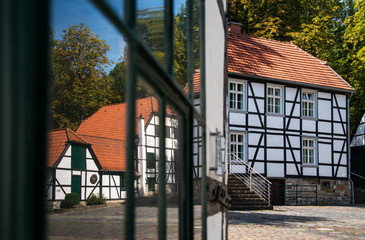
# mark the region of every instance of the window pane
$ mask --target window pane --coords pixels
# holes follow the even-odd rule
[[[243,107],[243,95],[241,94],[237,94],[237,109],[241,109],[242,111]]]
[[[232,142],[236,142],[236,135],[235,134],[231,134],[231,140]]]
[[[268,88],[268,95],[273,95],[273,88]]]
[[[243,84],[237,84],[238,91],[243,92]]]
[[[243,135],[238,135],[238,141],[239,143],[243,143]]]
[[[275,94],[276,96],[280,96],[281,94],[280,95],[281,90],[280,92],[281,89],[277,88],[275,90]]]
[[[230,83],[230,90],[236,90],[236,84],[234,83]]]
[[[308,98],[306,93],[303,93],[302,95],[302,99],[305,100],[309,99]]]

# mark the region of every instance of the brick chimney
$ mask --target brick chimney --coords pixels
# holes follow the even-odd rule
[[[229,22],[228,25],[228,32],[230,32],[236,34],[241,34],[241,28],[242,24],[241,23],[233,22]]]

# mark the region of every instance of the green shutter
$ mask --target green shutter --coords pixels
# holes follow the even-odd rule
[[[72,169],[83,170],[87,169],[86,168],[86,150],[84,147],[72,146],[71,157],[72,155]]]

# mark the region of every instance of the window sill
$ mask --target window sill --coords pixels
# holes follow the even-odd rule
[[[247,110],[232,109],[229,109],[230,112],[237,113],[247,113]]]
[[[285,117],[283,114],[279,113],[266,113],[266,116],[280,117]]]
[[[318,165],[304,164],[302,164],[302,167],[311,168],[318,168]]]
[[[301,119],[303,120],[307,120],[318,121],[318,118],[314,117],[312,117],[302,116]]]

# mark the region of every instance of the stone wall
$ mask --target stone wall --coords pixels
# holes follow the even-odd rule
[[[307,179],[293,178],[285,179],[285,204],[288,205],[351,205],[351,191],[350,186],[348,180],[329,180]]]

